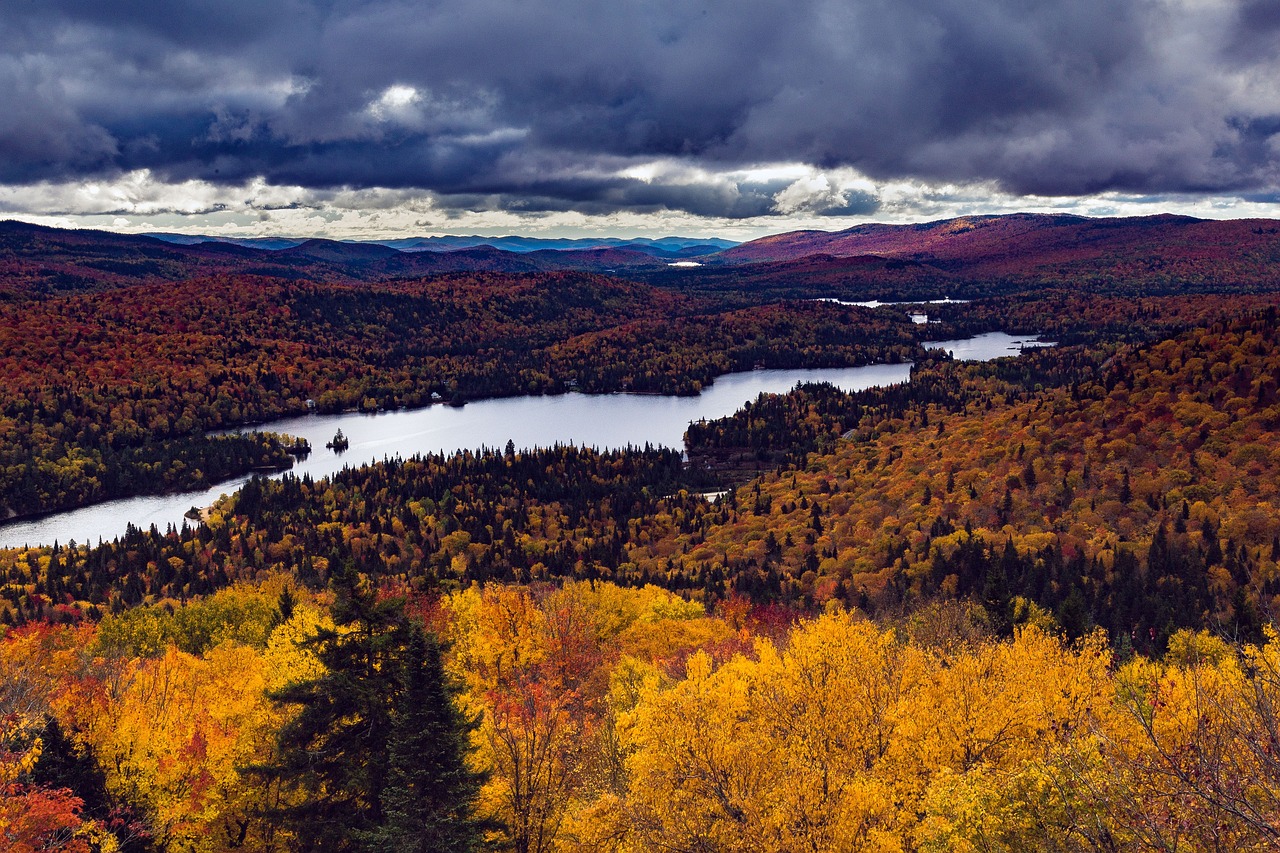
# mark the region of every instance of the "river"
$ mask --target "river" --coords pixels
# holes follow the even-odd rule
[[[692,421],[728,416],[761,393],[784,393],[802,382],[829,382],[849,392],[904,382],[909,378],[910,363],[831,369],[759,370],[721,376],[695,398],[632,394],[534,396],[478,401],[461,408],[442,406],[373,414],[312,415],[274,421],[259,428],[306,438],[314,448],[309,457],[296,463],[290,472],[320,479],[343,469],[397,456],[504,447],[510,439],[519,448],[572,444],[602,449],[650,444],[681,448],[685,429]],[[128,523],[141,528],[182,526],[187,509],[211,505],[220,496],[237,490],[249,477],[241,477],[195,492],[127,498],[0,525],[0,548],[109,540],[123,534]],[[926,346],[948,350],[959,360],[981,360],[1016,354],[1021,347],[1039,345],[1032,339],[993,333],[961,341],[934,342]],[[340,428],[351,444],[340,455],[324,447]]]

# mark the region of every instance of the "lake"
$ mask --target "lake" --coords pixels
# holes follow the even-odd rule
[[[986,361],[1005,356],[1017,356],[1023,349],[1053,346],[1052,342],[1039,341],[1035,336],[1013,336],[1000,332],[992,332],[961,340],[924,343],[927,349],[941,349],[947,351],[955,359],[961,361]]]
[[[512,440],[519,449],[567,443],[604,449],[648,444],[682,447],[684,431],[692,421],[728,416],[762,393],[783,393],[803,382],[828,382],[849,392],[908,381],[910,363],[831,369],[759,370],[720,376],[697,397],[630,394],[530,396],[472,402],[461,408],[444,406],[371,414],[310,415],[270,422],[258,428],[306,438],[314,449],[309,457],[296,463],[290,473],[321,479],[343,469],[393,457],[503,446]],[[241,477],[195,492],[113,500],[73,510],[0,525],[0,548],[109,540],[123,534],[127,524],[161,529],[184,524],[183,514],[193,506],[202,507],[239,488],[249,477]],[[1037,345],[1032,339],[993,333],[966,340],[929,343],[925,346],[949,350],[959,360],[983,360],[1016,354],[1022,346]],[[341,455],[324,447],[340,428],[351,443]]]

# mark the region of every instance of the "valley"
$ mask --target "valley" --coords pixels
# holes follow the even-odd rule
[[[457,747],[484,845],[524,851],[757,850],[1266,850],[1280,831],[1280,767],[1269,750],[1280,693],[1276,624],[1280,609],[1280,248],[1273,222],[1023,215],[785,234],[737,245],[444,247],[283,241],[274,249],[0,225],[0,431],[0,538],[0,682],[2,809],[39,803],[104,851],[356,850],[415,789],[407,744],[421,730]],[[429,672],[457,716],[414,717],[427,700],[402,672]],[[334,760],[303,771],[290,762],[324,748]],[[349,442],[341,455],[323,446],[339,428]],[[7,534],[65,520],[55,534]],[[996,344],[970,358],[963,342]]]

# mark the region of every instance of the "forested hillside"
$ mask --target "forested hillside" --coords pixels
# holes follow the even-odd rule
[[[383,410],[490,397],[563,392],[571,387],[590,392],[627,390],[693,394],[718,374],[755,367],[842,366],[909,360],[920,355],[920,331],[903,316],[826,303],[786,303],[723,311],[715,302],[583,273],[524,276],[458,275],[380,285],[317,284],[263,278],[225,277],[131,287],[0,305],[0,369],[8,379],[0,389],[0,431],[11,437],[0,449],[0,518],[37,513],[140,492],[195,488],[263,465],[288,466],[287,454],[244,449],[213,462],[204,431],[308,412],[308,399],[319,412]]]
[[[1019,214],[1003,216],[974,216],[910,225],[866,224],[841,232],[812,231],[775,235],[728,249],[719,256],[730,262],[801,261],[818,256],[857,258],[872,255],[950,274],[961,281],[997,283],[1002,291],[1048,286],[1076,286],[1102,293],[1176,293],[1272,290],[1276,285],[1275,265],[1280,259],[1280,229],[1273,220],[1205,220],[1169,215],[1103,218],[1042,214]]]
[[[485,246],[446,251],[402,251],[380,244],[339,242],[331,240],[284,241],[287,245],[274,249],[211,241],[179,244],[145,236],[86,230],[66,230],[4,220],[0,225],[0,301],[29,301],[67,293],[105,290],[166,282],[178,284],[197,278],[232,275],[240,277],[260,276],[318,282],[381,282],[455,273],[527,273],[575,270],[597,272],[665,267],[666,263],[640,250],[602,249],[527,252],[503,251]]]
[[[1256,639],[1277,607],[1280,495],[1276,492],[1278,451],[1276,312],[1272,309],[1248,319],[1218,323],[1157,344],[1117,349],[1112,355],[1078,348],[1045,349],[990,368],[936,364],[902,396],[919,396],[922,402],[891,398],[888,405],[858,407],[817,389],[780,401],[769,400],[726,422],[691,429],[692,444],[706,448],[768,447],[770,438],[807,422],[829,425],[822,435],[845,429],[845,439],[797,470],[767,475],[736,497],[736,521],[712,530],[690,558],[727,567],[741,585],[764,584],[780,569],[820,600],[834,595],[866,608],[898,607],[939,594],[982,599],[998,620],[1025,618],[1032,601],[1051,613],[1075,637],[1100,624],[1115,638],[1150,648],[1180,626],[1212,626],[1228,634]]]
[[[1280,463],[1276,310],[1269,308],[1153,344],[1045,349],[988,365],[932,360],[917,367],[911,384],[849,395],[817,387],[762,400],[725,421],[691,425],[688,437],[694,460],[737,454],[739,471],[764,458],[762,475],[713,505],[692,492],[712,487],[714,472],[685,471],[670,450],[604,454],[572,448],[471,454],[396,462],[344,472],[331,481],[254,482],[223,504],[194,532],[137,531],[120,543],[88,551],[10,553],[9,620],[40,617],[42,602],[77,601],[113,608],[206,592],[264,569],[283,570],[322,584],[327,565],[352,559],[360,570],[413,583],[540,580],[555,577],[604,578],[681,590],[709,604],[738,593],[756,601],[812,606],[834,600],[872,612],[897,612],[936,597],[981,600],[999,631],[1044,614],[1078,637],[1097,626],[1146,650],[1160,650],[1175,629],[1211,627],[1255,641],[1276,604]],[[786,445],[798,450],[780,459],[770,452]]]

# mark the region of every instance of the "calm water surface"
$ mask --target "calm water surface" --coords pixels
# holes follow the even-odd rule
[[[925,348],[946,350],[955,359],[961,361],[986,361],[1005,356],[1017,356],[1023,349],[1050,346],[1054,343],[1037,340],[1037,336],[1012,336],[999,331],[980,335],[968,339],[925,343]]]
[[[761,393],[784,393],[800,382],[829,382],[848,391],[905,382],[909,377],[909,363],[838,369],[762,370],[722,376],[695,398],[632,394],[535,396],[473,402],[460,409],[442,406],[377,414],[312,415],[272,422],[260,428],[307,438],[314,452],[290,471],[319,479],[340,470],[396,456],[504,447],[510,439],[519,449],[569,443],[606,449],[651,444],[682,448],[684,431],[691,421],[728,416]],[[236,490],[249,478],[241,477],[204,490],[179,494],[121,499],[39,518],[0,525],[0,547],[108,540],[123,534],[128,523],[142,528],[182,526],[187,509],[211,505],[219,496]],[[951,351],[957,359],[988,359],[1013,354],[1032,341],[996,333],[964,341],[944,341],[927,345]],[[325,448],[339,428],[351,440],[347,452],[338,455]]]

